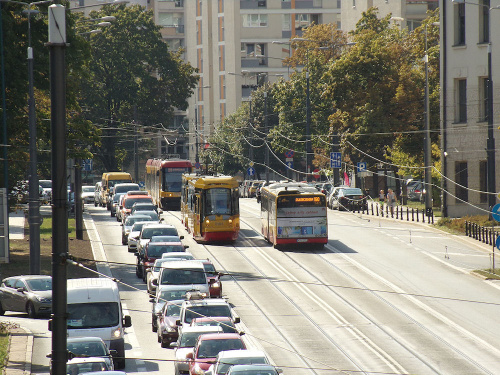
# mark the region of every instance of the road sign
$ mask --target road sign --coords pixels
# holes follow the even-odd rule
[[[320,175],[319,174],[319,169],[316,168],[312,173],[314,177],[314,178],[319,179]]]
[[[293,161],[288,161],[286,162],[287,168],[292,169],[294,165]]]
[[[91,159],[83,159],[82,162],[82,171],[92,171],[93,164],[93,160]]]
[[[254,162],[252,161],[250,161],[249,164],[250,167],[253,167],[254,166]]]
[[[288,150],[284,152],[286,153],[285,154],[286,158],[293,158],[294,154],[294,150]]]
[[[339,152],[331,152],[330,155],[330,167],[333,168],[341,168],[341,153]]]
[[[291,157],[287,157],[286,160],[286,162],[293,162],[293,158]]]
[[[492,215],[493,219],[499,222],[500,222],[500,204],[497,204],[493,206],[492,211]]]
[[[200,169],[201,165],[199,162],[196,162],[194,166],[195,166],[196,169]]]
[[[499,251],[500,249],[500,236],[498,236],[496,240],[496,246]]]
[[[247,174],[250,176],[253,176],[255,173],[255,168],[251,167],[250,166],[247,170]]]
[[[362,172],[366,172],[367,168],[367,163],[365,162],[358,162],[357,165],[357,171],[358,173]]]

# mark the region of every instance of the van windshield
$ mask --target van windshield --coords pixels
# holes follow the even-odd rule
[[[96,328],[107,327],[113,327],[119,325],[119,310],[118,303],[114,302],[103,302],[99,303],[85,303],[69,304],[67,305],[68,313],[67,327],[74,329]]]
[[[207,280],[205,274],[202,269],[173,269],[163,268],[162,273],[160,285],[176,285],[199,284],[207,284]]]

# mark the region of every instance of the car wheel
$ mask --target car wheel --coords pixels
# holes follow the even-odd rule
[[[170,342],[169,341],[165,341],[161,340],[161,344],[160,342],[162,348],[168,348],[170,344]]]
[[[140,269],[137,265],[136,268],[136,276],[139,278],[143,277],[142,276],[141,271],[140,273]]]
[[[121,358],[123,359],[118,359],[115,363],[115,368],[118,369],[124,369],[126,366],[125,358]],[[124,353],[123,356],[125,355]]]
[[[145,284],[146,282],[146,273],[143,269],[142,271],[142,279]]]
[[[28,302],[27,307],[26,305],[26,310],[28,314],[28,317],[33,319],[36,318],[36,311],[34,306],[32,302]]]
[[[126,238],[122,236],[122,245],[127,245],[127,243]]]
[[[0,304],[0,316],[3,316],[5,313],[5,311],[2,306],[1,301]]]
[[[111,209],[110,214],[112,218],[113,216],[114,218],[115,214]]]

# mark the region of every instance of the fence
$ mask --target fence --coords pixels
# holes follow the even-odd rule
[[[380,203],[373,201],[369,201],[366,206],[358,207],[357,211],[353,211],[355,212],[377,216],[397,219],[415,222],[420,222],[425,223],[434,224],[434,216],[432,212],[427,217],[425,209],[421,209],[421,210],[404,206],[395,205],[392,214],[389,205]]]
[[[499,232],[494,230],[494,227],[486,227],[469,221],[465,221],[465,232],[466,236],[470,237],[477,240],[489,245],[495,245],[497,239],[499,235]]]

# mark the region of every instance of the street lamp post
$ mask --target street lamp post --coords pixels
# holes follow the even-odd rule
[[[428,23],[424,27],[425,33],[425,54],[424,58],[425,80],[425,97],[424,106],[425,128],[424,153],[424,182],[426,194],[425,195],[425,204],[426,216],[432,216],[432,168],[431,140],[430,133],[430,116],[429,93],[428,66],[428,55],[427,32]],[[433,22],[431,26],[439,26],[440,22]]]
[[[265,134],[265,140],[266,138],[265,145],[265,154],[266,180],[267,185],[269,182],[269,146],[267,138],[268,134],[268,120],[267,99],[267,91],[263,92],[264,98],[264,114]]]
[[[199,152],[198,131],[198,108],[199,94],[195,94],[195,109],[194,107],[195,120],[195,163],[199,163]],[[202,86],[198,88],[198,91],[201,87],[202,91],[205,88],[209,88],[212,86],[207,85],[206,86]]]

